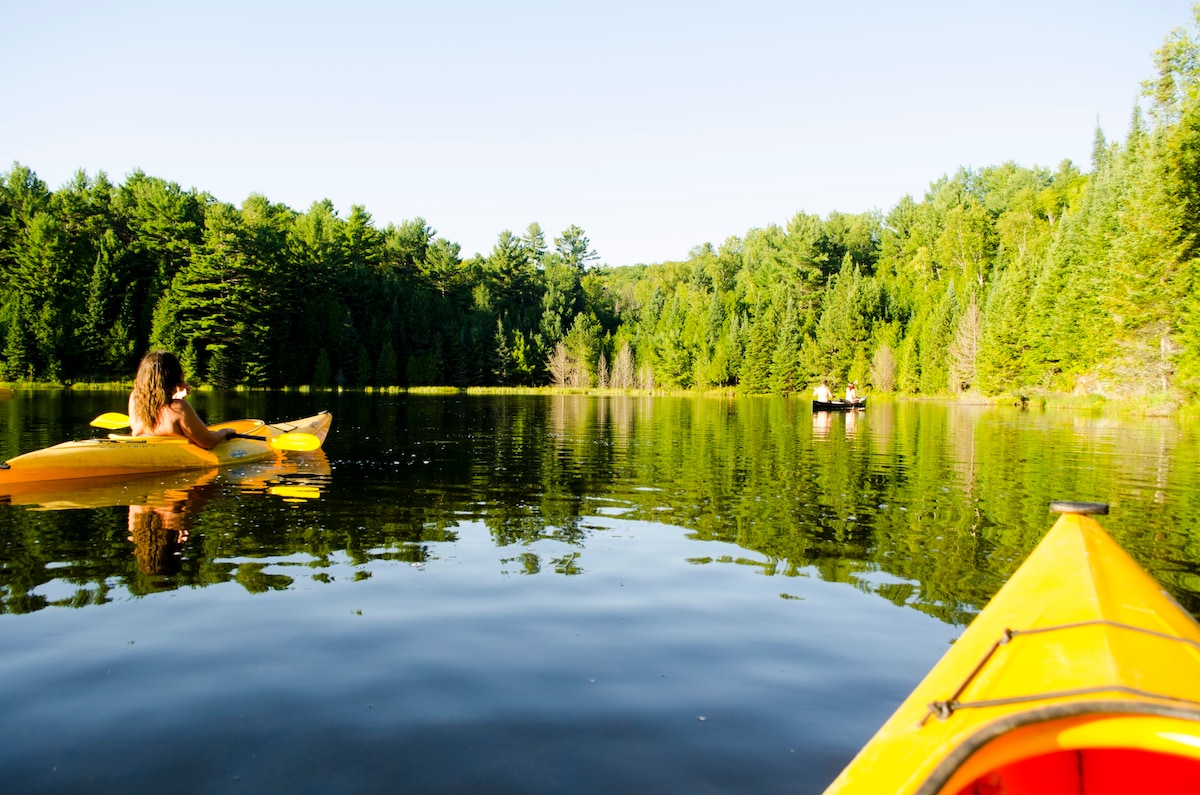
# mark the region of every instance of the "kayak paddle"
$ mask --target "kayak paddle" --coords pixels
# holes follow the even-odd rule
[[[90,422],[91,426],[112,430],[116,430],[130,426],[130,419],[127,415],[115,412],[108,412],[97,417]]]
[[[241,438],[268,442],[275,449],[289,451],[307,452],[319,449],[322,443],[320,438],[312,434],[297,432],[286,432],[268,439],[267,436],[237,433],[233,434],[232,438]],[[127,415],[116,412],[108,412],[97,417],[90,422],[91,426],[112,430],[129,427],[130,419]]]

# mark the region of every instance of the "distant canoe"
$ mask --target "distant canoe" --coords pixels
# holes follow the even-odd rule
[[[823,411],[838,411],[865,410],[867,401],[867,398],[863,397],[852,401],[838,401],[826,402],[815,400],[812,401],[812,409],[814,412]]]

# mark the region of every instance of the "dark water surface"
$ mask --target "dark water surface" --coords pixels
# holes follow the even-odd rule
[[[1196,429],[1165,420],[1121,421],[1077,413],[879,402],[860,415],[812,415],[806,401],[774,399],[257,394],[199,394],[192,401],[210,422],[249,416],[286,421],[329,408],[336,418],[324,452],[226,470],[144,479],[115,486],[0,497],[0,552],[0,775],[5,791],[344,792],[821,792],[1053,523],[1046,506],[1054,497],[1106,501],[1113,506],[1104,526],[1192,612],[1200,610],[1200,464]],[[0,402],[0,458],[96,432],[87,420],[124,405],[116,393],[21,392]]]

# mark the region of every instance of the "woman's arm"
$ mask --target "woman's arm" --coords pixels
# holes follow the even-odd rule
[[[175,425],[181,434],[198,446],[209,449],[231,437],[236,432],[230,428],[224,428],[214,431],[209,429],[186,400],[173,400],[169,405],[169,409],[175,416]]]

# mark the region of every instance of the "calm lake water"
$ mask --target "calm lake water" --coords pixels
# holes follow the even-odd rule
[[[1167,420],[1117,420],[1078,413],[877,401],[862,415],[813,415],[806,400],[761,399],[200,393],[192,401],[210,422],[252,416],[275,422],[332,410],[335,424],[323,452],[227,470],[143,479],[114,487],[0,497],[0,776],[6,791],[611,793],[615,792],[820,793],[1053,524],[1046,505],[1055,498],[1110,502],[1103,525],[1193,613],[1200,611],[1200,466],[1197,429]],[[20,393],[0,403],[0,459],[70,438],[98,435],[87,420],[125,405],[116,393]]]

